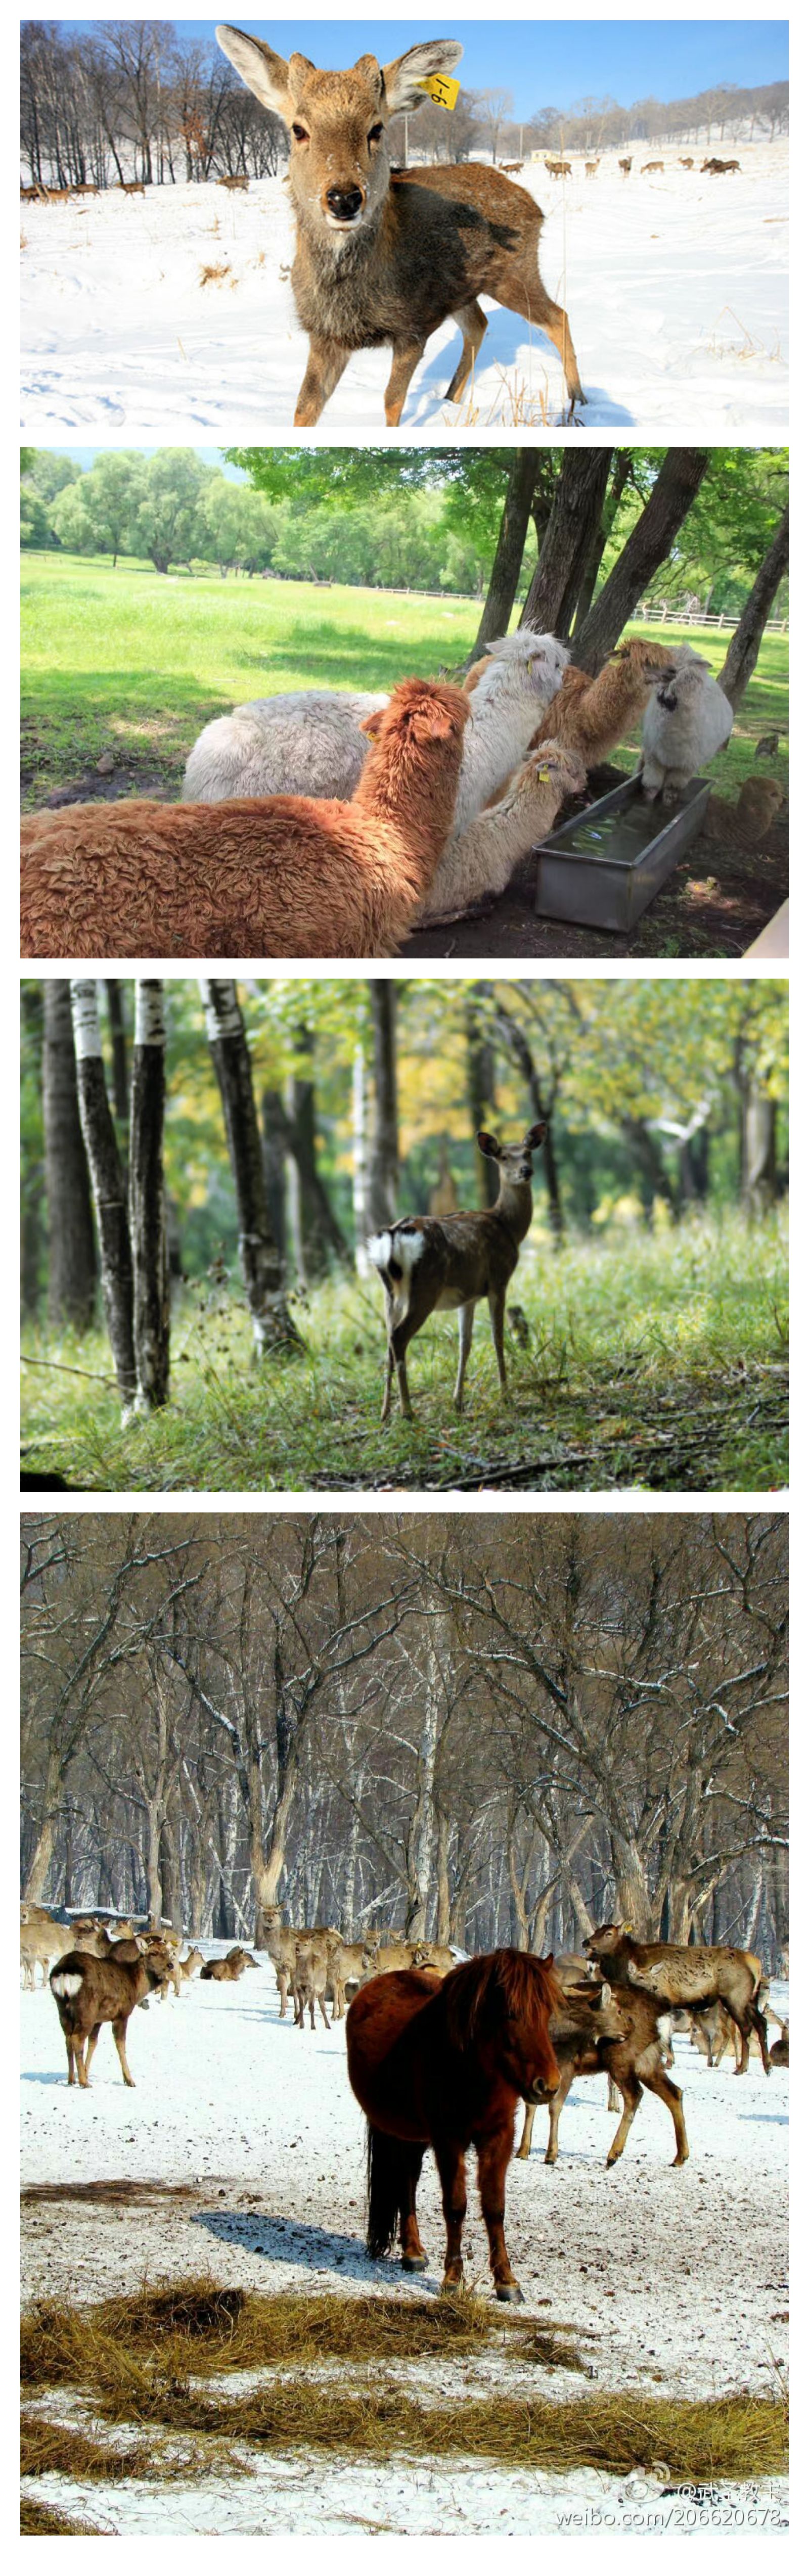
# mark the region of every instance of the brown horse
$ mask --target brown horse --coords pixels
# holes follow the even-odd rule
[[[430,1970],[405,1970],[371,1978],[353,1998],[346,2022],[349,2079],[368,2121],[368,2250],[374,2258],[388,2252],[400,2235],[403,2270],[413,2272],[427,2268],[414,2206],[425,2150],[431,2145],[439,2172],[447,2237],[443,2288],[454,2288],[463,2281],[461,2242],[466,2210],[465,2151],[475,2145],[479,2188],[497,2298],[515,2302],[523,2297],[510,2266],[504,2235],[505,2177],[514,2147],[514,2117],[518,2101],[547,2102],[561,2079],[549,2031],[549,2013],[562,2001],[551,1962],[504,1948],[464,1963],[443,1979]]]

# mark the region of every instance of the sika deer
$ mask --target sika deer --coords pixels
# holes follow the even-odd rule
[[[103,2022],[111,2021],[124,2082],[131,2087],[134,2081],[128,2066],[125,2043],[129,2017],[136,2005],[148,1999],[149,1992],[159,1987],[170,1970],[170,1954],[157,1948],[131,1962],[95,1957],[78,1949],[67,1953],[52,1970],[50,1980],[66,2044],[69,2086],[77,2079],[81,2088],[88,2086],[90,2066]]]
[[[462,1411],[464,1378],[471,1342],[476,1301],[487,1296],[502,1397],[508,1396],[503,1339],[506,1288],[518,1261],[520,1244],[529,1230],[532,1213],[532,1156],[544,1139],[546,1127],[542,1120],[530,1128],[518,1145],[502,1146],[487,1130],[478,1132],[479,1151],[501,1165],[499,1195],[494,1207],[484,1213],[462,1212],[441,1220],[422,1217],[405,1219],[371,1239],[367,1250],[385,1285],[388,1342],[382,1422],[390,1417],[393,1372],[396,1368],[400,1413],[412,1420],[406,1365],[407,1345],[434,1310],[458,1309],[459,1355],[454,1400],[456,1411]]]
[[[765,2073],[770,2072],[767,2027],[762,2008],[768,1993],[768,1983],[757,1955],[722,1945],[645,1944],[636,1939],[629,1924],[600,1926],[588,1939],[584,1948],[615,1988],[641,1990],[655,2001],[658,2011],[682,2005],[693,2012],[718,2000],[724,2003],[741,2035],[742,2047],[737,2073],[747,2072],[750,2037],[754,2031],[759,2040]]]
[[[349,71],[325,73],[298,52],[287,62],[264,43],[226,24],[216,27],[218,44],[262,105],[283,121],[290,134],[289,186],[298,228],[291,283],[299,321],[310,337],[309,358],[295,413],[295,425],[314,426],[355,350],[392,344],[393,364],[385,399],[386,423],[398,425],[410,382],[430,334],[452,315],[463,332],[463,350],[446,398],[459,401],[488,327],[477,297],[486,293],[548,335],[560,354],[571,404],[583,398],[566,312],[550,299],[539,277],[537,252],[543,216],[531,195],[497,170],[473,163],[391,171],[386,130],[391,117],[424,105],[424,79],[452,70],[464,48],[443,38],[418,45],[384,67],[365,53]]]

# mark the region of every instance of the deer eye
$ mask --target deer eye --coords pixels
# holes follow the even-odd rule
[[[307,130],[302,127],[299,123],[293,123],[291,129],[292,134],[297,143],[305,143],[310,139]]]
[[[380,121],[373,126],[369,131],[367,139],[369,144],[378,142],[381,138],[384,130],[383,123]]]

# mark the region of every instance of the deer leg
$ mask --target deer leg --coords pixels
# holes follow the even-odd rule
[[[102,2024],[97,2022],[90,2033],[87,2041],[85,2053],[85,2068],[88,2080],[92,2060],[97,2046]]]
[[[570,404],[586,401],[580,379],[567,313],[549,297],[538,274],[514,278],[510,270],[508,290],[503,296],[504,303],[545,333],[557,350],[562,364]]]
[[[76,2079],[75,2070],[75,2048],[73,2038],[66,2032],[64,2033],[68,2066],[68,2086],[74,2085]]]
[[[754,2003],[752,2010],[752,2019],[761,2050],[762,2059],[765,2075],[769,2076],[771,2069],[771,2063],[769,2051],[767,2023],[766,2018],[761,2012],[758,2006]]]
[[[689,2158],[689,2148],[682,2108],[682,2092],[661,2068],[651,2073],[645,2074],[642,2080],[646,2087],[654,2092],[668,2107],[674,2124],[677,2150],[673,2161],[676,2166],[682,2166]]]
[[[80,2086],[86,2089],[88,2081],[84,2058],[84,2051],[85,2043],[82,2035],[75,2035],[73,2045],[77,2077]]]
[[[402,2254],[402,2268],[409,2273],[427,2269],[427,2260],[420,2236],[416,2214],[416,2194],[423,2162],[423,2149],[415,2146],[401,2149],[405,2172],[400,2213],[400,2231]]]
[[[508,1401],[508,1392],[504,1348],[505,1288],[489,1292],[488,1299],[492,1334],[497,1362],[501,1397]]]
[[[545,2158],[545,2164],[554,2165],[558,2154],[558,2134],[560,2118],[575,2072],[575,2065],[572,2060],[563,2071],[560,2083],[549,2104],[549,2132]]]
[[[125,2045],[128,2019],[128,2015],[123,2015],[113,2023],[113,2033],[125,2084],[134,2089],[134,2080],[131,2075],[128,2065]]]
[[[414,372],[423,354],[425,342],[423,338],[417,341],[409,340],[394,341],[391,372],[384,398],[385,418],[387,426],[398,426],[406,395]]]
[[[475,1299],[463,1303],[458,1312],[459,1348],[457,1373],[453,1400],[456,1411],[461,1414],[463,1406],[463,1390],[465,1373],[471,1344],[475,1312]]]
[[[446,2247],[443,2289],[461,2286],[463,2279],[462,2252],[462,2234],[467,2208],[465,2162],[464,2152],[456,2142],[442,2140],[440,2147],[435,2143],[434,2148],[441,2186],[443,2211],[446,2228]]]
[[[628,2074],[621,2079],[620,2089],[623,2096],[623,2111],[617,2132],[608,2153],[607,2168],[611,2168],[623,2153],[627,2137],[641,2099],[642,2086],[634,2074]]]
[[[386,1423],[390,1416],[394,1362],[393,1346],[394,1314],[394,1301],[386,1287],[386,1323],[387,1341],[383,1405],[381,1417],[382,1424]]]
[[[330,2027],[324,2001],[324,1999],[319,1993],[317,1998],[324,2023],[327,2029]]]
[[[351,352],[334,339],[310,336],[308,362],[296,405],[294,420],[296,426],[313,426],[318,421],[323,409],[345,370]]]
[[[463,343],[462,353],[444,399],[454,402],[459,401],[467,383],[487,330],[487,319],[477,301],[473,299],[470,303],[456,310],[451,317],[462,331]]]
[[[497,2299],[521,2304],[522,2294],[509,2261],[504,2232],[505,2194],[506,2175],[512,2147],[512,2135],[508,2126],[479,2144],[477,2150],[479,2195],[489,2242],[490,2261]]]
[[[608,2074],[608,2092],[607,2109],[610,2114],[620,2113],[621,2108],[621,2097],[618,2087],[612,2074]]]
[[[519,2146],[517,2150],[517,2160],[527,2160],[530,2155],[532,2135],[537,2106],[533,2104],[526,2104],[523,2128]]]

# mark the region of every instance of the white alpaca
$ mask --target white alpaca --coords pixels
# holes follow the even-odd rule
[[[518,862],[547,835],[566,796],[584,791],[587,772],[580,754],[550,740],[532,752],[511,780],[502,798],[479,813],[466,830],[448,843],[432,886],[417,918],[417,926],[460,919],[475,905],[504,891]]]
[[[234,798],[288,794],[349,800],[357,787],[369,748],[368,739],[359,729],[363,718],[387,705],[388,694],[303,690],[245,703],[207,725],[188,756],[183,787],[183,802],[219,803]]]
[[[650,801],[662,791],[664,803],[672,803],[685,791],[690,781],[726,746],[734,726],[734,709],[712,676],[707,661],[689,646],[681,646],[673,654],[675,678],[654,691],[644,712],[642,778],[644,796]]]
[[[192,750],[185,773],[183,802],[218,803],[234,798],[286,794],[349,800],[355,793],[369,748],[369,736],[358,729],[364,718],[388,705],[387,695],[302,691],[247,703],[207,726]],[[523,759],[543,714],[558,691],[570,652],[552,637],[524,628],[487,646],[485,658],[467,675],[473,710],[466,731],[452,835],[463,832]],[[457,912],[457,873],[453,859],[450,904]],[[434,890],[436,912],[443,913],[443,879]]]

